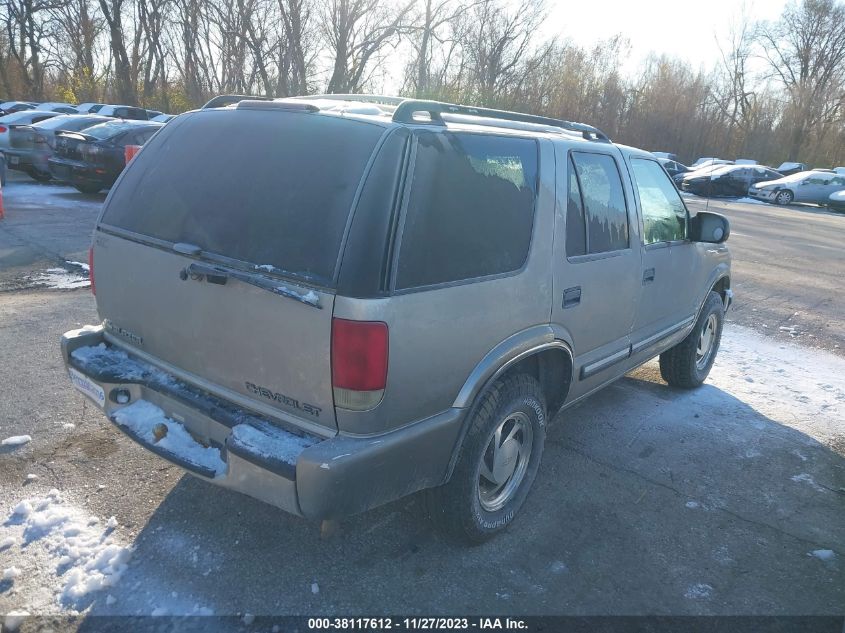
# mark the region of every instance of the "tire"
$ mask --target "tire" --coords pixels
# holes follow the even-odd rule
[[[783,190],[777,193],[774,201],[779,205],[787,205],[792,203],[794,199],[794,194],[789,190]]]
[[[702,384],[710,372],[719,348],[724,320],[724,305],[721,297],[716,291],[710,291],[696,323],[689,335],[682,341],[659,356],[660,371],[664,380],[671,386],[690,389]],[[706,343],[706,349],[700,349]]]
[[[74,187],[82,193],[87,194],[95,194],[99,192],[103,187],[99,184],[85,183],[83,184],[75,184]]]
[[[33,179],[39,182],[49,182],[52,178],[51,174],[47,173],[40,172],[34,169],[28,172],[28,175]]]
[[[526,374],[515,374],[498,380],[482,395],[470,414],[469,427],[450,481],[437,488],[426,491],[426,504],[429,516],[440,531],[451,538],[466,544],[479,544],[502,532],[514,519],[527,497],[540,465],[546,433],[546,406],[541,387],[535,378]],[[493,461],[493,442],[500,442],[498,463]]]

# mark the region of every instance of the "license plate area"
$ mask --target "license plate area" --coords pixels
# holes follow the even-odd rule
[[[68,369],[74,387],[93,401],[101,408],[105,408],[105,393],[103,389],[82,373],[72,368]]]
[[[10,156],[9,159],[10,164],[15,165],[19,164],[20,160],[18,156]]]

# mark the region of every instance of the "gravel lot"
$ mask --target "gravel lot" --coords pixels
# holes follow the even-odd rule
[[[4,192],[7,219],[0,221],[0,362],[0,438],[28,434],[28,445],[0,448],[0,571],[14,567],[20,572],[0,582],[0,614],[19,609],[41,614],[86,610],[92,614],[314,614],[452,613],[557,614],[843,614],[845,600],[845,311],[842,304],[845,261],[840,244],[845,217],[820,210],[725,202],[709,204],[731,216],[736,303],[714,371],[706,386],[693,392],[678,392],[663,384],[653,362],[561,416],[550,430],[544,461],[524,515],[505,536],[478,548],[459,549],[434,534],[413,497],[347,520],[333,539],[321,540],[318,527],[251,499],[209,486],[140,449],[113,428],[70,384],[59,359],[58,340],[62,331],[97,320],[94,302],[88,290],[46,289],[43,273],[57,267],[84,284],[84,268],[66,262],[82,262],[101,198],[12,177]],[[82,526],[98,516],[98,530],[118,548],[133,548],[126,571],[115,585],[75,598],[66,592],[75,568],[61,557],[61,539],[41,525],[38,529],[11,512],[22,500],[44,501],[52,488],[60,490],[60,508]],[[102,528],[114,515],[117,527]]]

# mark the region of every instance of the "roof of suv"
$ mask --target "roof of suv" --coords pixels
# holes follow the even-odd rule
[[[387,127],[394,125],[437,126],[459,129],[528,135],[594,143],[611,143],[610,139],[599,129],[589,125],[541,116],[492,109],[430,101],[373,95],[315,95],[309,96],[268,100],[260,97],[222,96],[211,101],[202,109],[215,109],[214,102],[222,103],[224,109],[243,109],[311,112],[322,115],[361,119]]]

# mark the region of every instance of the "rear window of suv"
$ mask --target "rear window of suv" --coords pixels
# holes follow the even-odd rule
[[[260,266],[272,266],[286,273],[327,284],[332,280],[353,199],[366,166],[384,128],[370,123],[304,113],[234,110],[212,110],[182,116],[162,130],[135,159],[112,194],[103,218],[103,223],[172,243],[182,242],[196,245],[208,253]]]

